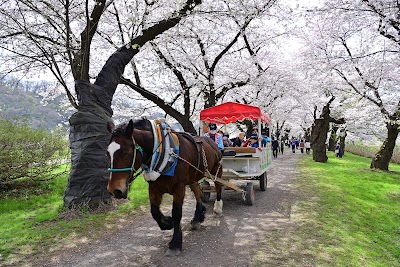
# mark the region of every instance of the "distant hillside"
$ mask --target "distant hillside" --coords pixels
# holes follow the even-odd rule
[[[64,93],[59,93],[55,92],[54,86],[45,81],[32,82],[30,81],[21,81],[11,79],[7,80],[0,80],[0,116],[10,119],[23,120],[29,125],[35,128],[44,128],[50,130],[55,129],[55,127],[60,126],[65,128],[69,128],[68,120],[72,114],[76,110],[71,107]],[[151,115],[147,114],[143,114],[144,106],[136,100],[127,98],[123,95],[117,93],[114,97],[112,107],[114,112],[113,119],[116,124],[144,116],[150,119],[155,119],[166,117],[163,112],[154,111]],[[169,123],[174,130],[183,131],[182,127],[178,123],[174,123],[169,117]]]
[[[14,86],[4,83],[0,83],[0,115],[8,119],[23,120],[28,124],[35,128],[43,128],[51,130],[59,126],[65,127],[68,120],[69,115],[63,106],[64,96],[60,96],[56,97],[50,101],[45,101],[45,99],[34,87],[30,88],[25,82],[24,86]]]

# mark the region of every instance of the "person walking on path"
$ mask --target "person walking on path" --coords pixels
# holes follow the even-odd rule
[[[335,148],[335,151],[336,157],[342,158],[343,153],[342,152],[342,148],[340,142],[338,142]]]
[[[292,153],[295,153],[296,147],[296,142],[293,138],[292,141],[290,143],[292,149]]]
[[[283,141],[281,141],[280,144],[281,149],[281,153],[282,155],[284,151],[284,147],[285,145]]]
[[[305,147],[307,155],[308,154],[310,154],[311,145],[310,141],[306,140],[305,143]]]
[[[275,158],[277,158],[279,145],[278,141],[275,139],[273,139],[271,144],[272,148],[273,156]]]
[[[299,144],[300,150],[302,155],[304,152],[304,150],[305,144],[303,140],[301,140]]]

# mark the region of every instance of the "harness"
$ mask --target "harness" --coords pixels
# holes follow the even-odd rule
[[[152,120],[151,123],[154,138],[154,150],[152,155],[150,167],[145,164],[142,164],[143,176],[146,181],[155,181],[160,175],[172,176],[174,175],[174,171],[177,164],[177,160],[173,157],[172,158],[172,153],[179,155],[179,141],[175,133],[172,133],[170,126],[161,120]]]
[[[198,153],[198,163],[197,167],[185,159],[177,155],[172,154],[172,157],[173,156],[189,165],[189,166],[193,168],[204,175],[204,177],[210,178],[213,182],[214,181],[219,178],[216,175],[219,171],[222,165],[220,159],[219,162],[218,168],[215,174],[215,175],[214,175],[209,172],[208,167],[208,163],[205,152],[203,144],[203,141],[196,141],[193,136],[187,133],[181,133],[184,137],[190,141],[196,146]],[[203,172],[200,168],[201,158],[202,156],[203,161],[204,171]],[[217,154],[214,156],[216,156],[218,160]]]
[[[216,176],[211,174],[208,169],[208,166],[206,157],[203,146],[201,146],[202,148],[203,161],[204,163],[205,171],[200,170],[199,168],[195,166],[185,159],[177,155],[173,154],[171,155],[182,161],[186,163],[197,171],[201,173],[203,173],[204,177],[210,178],[213,182],[214,181],[218,178]],[[217,174],[222,164],[219,164],[216,174]]]
[[[161,175],[173,176],[177,161],[180,160],[184,162],[196,170],[214,181],[217,177],[209,172],[207,159],[202,141],[196,141],[189,133],[179,133],[185,138],[192,142],[196,147],[199,153],[198,160],[198,165],[197,167],[185,159],[179,156],[179,140],[176,134],[171,132],[170,126],[164,122],[159,120],[155,120],[151,122],[154,139],[154,150],[150,159],[137,170],[134,167],[137,155],[137,151],[139,151],[143,159],[143,150],[141,146],[137,144],[132,135],[132,139],[134,146],[134,154],[131,167],[125,168],[108,168],[108,172],[130,172],[130,176],[135,173],[136,173],[129,182],[129,185],[142,173],[144,178],[147,181],[154,181]],[[204,171],[200,169],[201,156],[203,161]],[[216,173],[217,174],[221,166],[221,160]],[[141,172],[136,172],[141,169]]]

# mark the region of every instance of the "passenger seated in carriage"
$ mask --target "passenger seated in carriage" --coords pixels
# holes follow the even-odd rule
[[[245,142],[244,137],[245,137],[245,133],[244,132],[240,132],[238,136],[238,137],[231,139],[232,143],[232,146],[235,147],[241,147],[243,146]]]
[[[257,149],[258,145],[258,135],[255,133],[253,133],[246,141],[243,146],[244,147],[256,147]]]
[[[224,132],[223,135],[223,143],[224,147],[231,147],[233,146],[233,142],[229,139],[229,134],[226,132]]]
[[[224,148],[222,137],[223,136],[219,133],[217,133],[217,125],[213,123],[210,123],[208,126],[208,132],[203,135],[210,138],[211,138],[217,145],[220,150],[223,150]]]
[[[258,136],[254,134],[252,134],[252,135],[249,139],[250,141],[248,146],[251,147],[259,148],[258,147]]]
[[[224,136],[223,137],[223,143],[224,147],[229,147],[233,146],[231,145],[232,143],[229,139],[228,137]]]
[[[271,143],[271,139],[268,137],[267,130],[269,129],[264,129],[261,134],[259,138],[260,141],[261,139],[261,146],[264,147],[265,147],[267,143]],[[256,126],[254,126],[252,130],[252,135],[255,134],[258,136],[258,127]]]

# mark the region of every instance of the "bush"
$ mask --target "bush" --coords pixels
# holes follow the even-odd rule
[[[372,159],[379,150],[381,148],[378,146],[367,146],[360,142],[354,143],[349,143],[346,143],[345,150],[349,152],[360,156],[367,157]],[[393,151],[393,155],[391,161],[391,162],[400,164],[400,149],[397,145]]]
[[[52,171],[66,161],[68,153],[68,144],[64,134],[59,129],[52,133],[42,129],[32,129],[24,123],[19,122],[15,122],[0,117],[0,189],[6,189],[19,182],[36,181],[40,181],[47,180],[53,177]]]

